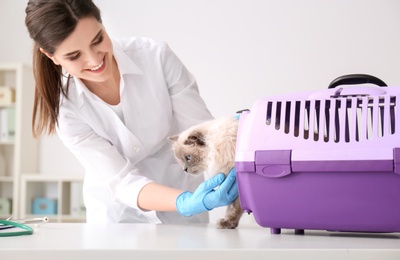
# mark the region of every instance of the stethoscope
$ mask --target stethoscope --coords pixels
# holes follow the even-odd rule
[[[42,217],[27,219],[23,219],[11,220],[11,216],[5,220],[0,220],[0,237],[18,236],[25,235],[29,235],[33,234],[34,230],[31,226],[27,225],[30,224],[44,224],[48,222],[49,221],[48,217]],[[14,228],[18,228],[23,231],[19,231],[3,232],[3,230],[6,230],[11,229]]]

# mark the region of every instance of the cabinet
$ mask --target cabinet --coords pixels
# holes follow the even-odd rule
[[[14,120],[8,122],[8,127],[12,127],[14,132],[11,138],[0,138],[0,166],[2,170],[0,177],[0,200],[2,203],[0,219],[8,217],[12,214],[14,218],[20,217],[19,207],[20,203],[20,178],[22,174],[29,172],[38,172],[38,142],[33,137],[31,129],[32,113],[34,90],[34,79],[31,67],[21,64],[0,64],[0,86],[10,87],[15,93],[15,102],[8,104],[0,104],[0,111],[14,110]],[[5,201],[10,202],[10,209],[7,208]],[[4,124],[0,117],[0,122]]]
[[[46,216],[53,222],[85,222],[85,210],[82,193],[83,177],[79,175],[60,176],[56,174],[23,174],[21,177],[21,216],[24,218],[30,218]],[[54,212],[52,206],[53,201],[56,206]],[[45,213],[35,212],[35,210],[46,211]],[[42,200],[35,205],[35,201]]]
[[[82,197],[82,185],[83,179],[82,175],[63,176],[59,174],[40,174],[38,152],[38,141],[32,136],[32,116],[35,86],[33,72],[31,66],[20,64],[0,64],[0,219],[4,219],[12,215],[14,219],[37,217],[42,216],[33,212],[35,199],[54,200],[56,212],[50,215],[46,214],[51,221],[62,222],[85,222],[85,210]],[[7,120],[7,128],[12,128],[12,136],[6,138],[2,136],[2,130],[5,123],[3,113],[9,110],[13,112],[13,120]],[[15,96],[12,102],[2,102],[3,89],[11,89]]]

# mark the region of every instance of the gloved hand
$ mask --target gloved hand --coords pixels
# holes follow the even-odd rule
[[[196,214],[211,210],[214,208],[228,205],[236,199],[238,195],[238,189],[236,179],[236,170],[234,167],[229,173],[226,178],[223,173],[218,174],[212,178],[200,184],[194,193],[189,192],[187,191],[182,193],[177,197],[176,202],[176,207],[178,212],[182,215],[187,217]],[[214,189],[219,186],[215,191]]]

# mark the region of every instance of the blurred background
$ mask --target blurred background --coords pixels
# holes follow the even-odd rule
[[[234,114],[238,110],[249,108],[255,100],[263,96],[299,91],[318,90],[325,89],[333,79],[344,74],[357,73],[365,73],[379,77],[391,86],[400,86],[400,1],[396,0],[206,0],[199,1],[189,0],[148,0],[144,1],[132,0],[94,0],[102,12],[103,22],[110,36],[119,37],[144,36],[166,41],[196,78],[204,100],[215,117]],[[0,0],[0,63],[18,63],[31,64],[32,44],[24,24],[26,0]],[[41,137],[39,144],[39,172],[45,174],[83,174],[83,169],[78,162],[63,146],[56,136]]]

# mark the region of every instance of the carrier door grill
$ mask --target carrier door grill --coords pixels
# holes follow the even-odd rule
[[[395,133],[396,107],[396,96],[391,96],[367,97],[369,96],[345,97],[344,96],[322,100],[284,101],[268,101],[266,115],[266,124],[289,135],[307,140],[320,141],[346,142],[357,141],[370,140],[374,138],[381,138]]]

